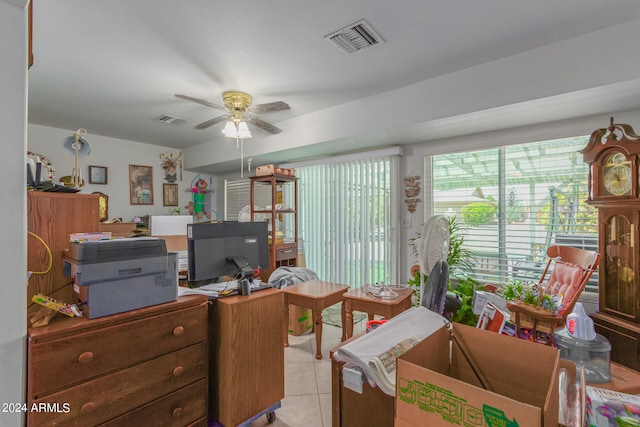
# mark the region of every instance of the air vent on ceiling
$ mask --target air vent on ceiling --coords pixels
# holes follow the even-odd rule
[[[383,43],[383,40],[364,19],[326,36],[324,37],[334,43],[346,53],[351,54],[374,45]]]
[[[186,120],[173,116],[164,114],[160,116],[155,118],[154,121],[158,121],[167,124],[175,125],[179,125],[183,123],[186,123]]]

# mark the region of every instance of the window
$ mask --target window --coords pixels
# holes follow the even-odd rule
[[[426,158],[426,169],[431,171],[433,190],[433,213],[456,216],[464,228],[465,246],[475,252],[473,277],[484,283],[503,283],[509,278],[535,281],[540,278],[546,257],[546,248],[551,244],[565,244],[597,251],[597,210],[586,203],[588,170],[579,151],[586,146],[588,140],[586,136],[509,146],[480,151],[439,155]],[[597,274],[595,274],[586,290],[597,291]]]
[[[297,167],[297,175],[299,179],[299,231],[303,244],[307,267],[317,273],[322,280],[347,284],[354,288],[366,283],[390,283],[392,278],[391,241],[391,166],[393,162],[388,157],[346,161],[339,163]]]

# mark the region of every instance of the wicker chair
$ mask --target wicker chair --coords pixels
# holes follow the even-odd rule
[[[567,246],[552,245],[547,249],[548,262],[540,279],[539,284],[542,292],[558,295],[562,295],[562,307],[556,316],[549,311],[528,305],[512,302],[508,303],[507,307],[511,312],[511,320],[515,323],[517,336],[535,340],[541,331],[547,339],[543,342],[553,345],[553,333],[554,329],[564,324],[567,316],[571,313],[579,297],[593,273],[597,269],[601,257],[600,253]],[[547,281],[543,286],[545,279],[552,265],[551,272]],[[526,334],[522,335],[522,330],[528,330]]]

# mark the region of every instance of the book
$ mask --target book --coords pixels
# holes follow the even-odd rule
[[[486,301],[486,302],[479,316],[476,328],[487,330],[498,333],[502,333],[506,322],[506,316],[492,301]]]

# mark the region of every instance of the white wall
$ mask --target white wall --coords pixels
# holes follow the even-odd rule
[[[102,192],[109,197],[109,219],[119,217],[126,221],[131,221],[135,216],[154,215],[169,215],[171,207],[163,206],[163,183],[167,183],[164,171],[161,166],[161,153],[173,153],[176,157],[181,151],[175,149],[91,134],[91,130],[87,128],[87,134],[83,137],[91,143],[91,153],[88,157],[79,160],[79,167],[85,184],[81,189],[82,193]],[[30,124],[27,145],[28,150],[46,156],[55,166],[56,184],[62,176],[71,175],[75,164],[75,156],[69,154],[63,150],[63,141],[78,129],[67,130]],[[129,191],[129,164],[153,167],[154,205],[131,205]],[[183,215],[188,214],[185,207],[191,199],[190,187],[193,180],[198,174],[184,170],[181,182],[178,174],[179,204]],[[107,185],[88,183],[88,169],[90,165],[107,167]],[[221,192],[223,188],[217,188],[217,182],[207,175],[198,175],[214,188],[213,209],[217,210],[216,193]]]
[[[0,130],[0,145],[4,149],[0,160],[0,176],[3,184],[0,188],[0,198],[3,202],[3,208],[0,212],[3,243],[0,247],[0,269],[2,273],[2,282],[0,286],[0,299],[2,306],[0,313],[0,375],[2,382],[0,389],[0,403],[24,403],[26,315],[26,182],[25,173],[27,72],[26,0],[0,0],[0,57],[2,61],[2,71],[0,79]],[[0,426],[17,426],[23,424],[23,414],[19,412],[11,413],[0,411]]]

